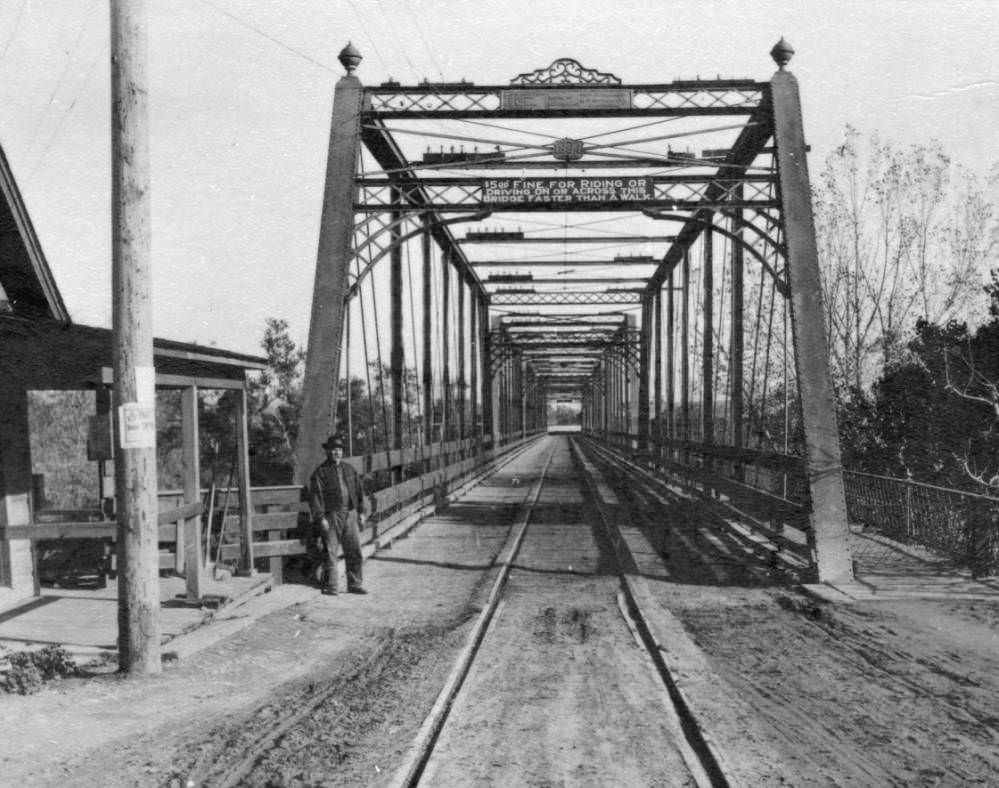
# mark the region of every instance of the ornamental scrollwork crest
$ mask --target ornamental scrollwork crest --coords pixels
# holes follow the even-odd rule
[[[576,59],[566,58],[556,59],[548,68],[520,74],[511,80],[511,85],[543,85],[562,84],[585,85],[621,85],[621,80],[612,74],[585,68]]]

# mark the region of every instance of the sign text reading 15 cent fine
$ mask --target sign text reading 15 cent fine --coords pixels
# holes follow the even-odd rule
[[[652,198],[652,182],[646,178],[582,177],[567,178],[544,178],[484,179],[482,183],[482,202],[495,204],[570,203],[617,201],[623,202],[648,200]]]

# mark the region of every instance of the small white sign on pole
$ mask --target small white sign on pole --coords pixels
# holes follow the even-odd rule
[[[119,407],[120,447],[124,449],[154,448],[156,436],[155,419],[155,405],[136,403],[125,403]]]

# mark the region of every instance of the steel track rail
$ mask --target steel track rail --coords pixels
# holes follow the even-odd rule
[[[435,703],[423,724],[401,767],[396,771],[390,784],[394,788],[414,788],[418,785],[443,728],[491,624],[502,604],[502,595],[510,570],[523,542],[532,512],[537,503],[543,483],[555,453],[554,447],[549,452],[541,472],[528,493],[509,535],[494,564],[500,569],[492,585],[486,602]]]
[[[294,711],[277,720],[272,726],[244,746],[238,761],[220,774],[215,774],[211,764],[198,764],[188,777],[188,784],[206,785],[208,779],[215,788],[233,788],[250,775],[263,756],[279,742],[283,736],[324,703],[330,700],[342,687],[338,682],[320,690],[304,701],[294,704]],[[515,549],[510,553],[510,539],[497,557],[497,563],[504,566],[500,579],[504,582],[523,537],[530,514],[540,492],[540,485],[555,452],[551,452],[539,478],[529,492],[530,505],[518,516],[514,530],[517,532]],[[533,440],[498,459],[486,473],[476,475],[467,481],[449,498],[456,497],[484,478],[500,470],[537,443]],[[490,621],[499,597],[499,587],[494,583],[486,610]],[[377,659],[378,654],[372,654],[353,672],[360,673]],[[484,634],[484,627],[479,640]]]
[[[639,575],[631,552],[608,510],[608,502],[592,472],[587,469],[587,459],[576,439],[570,438],[573,458],[594,501],[606,534],[614,549],[628,612],[637,632],[637,639],[645,648],[669,696],[687,746],[679,749],[699,788],[738,788],[739,783],[725,766],[727,760],[724,753],[705,728],[698,721],[665,660],[649,619],[652,606],[658,604]]]
[[[716,746],[704,739],[703,732],[669,674],[642,610],[650,605],[650,599],[642,597],[629,582],[629,572],[633,573],[633,564],[621,549],[621,544],[606,516],[600,492],[580,462],[579,448],[570,436],[573,457],[585,485],[597,503],[602,524],[614,547],[622,589],[617,598],[623,617],[636,642],[650,655],[649,668],[663,683],[664,701],[674,710],[671,724],[675,731],[676,745],[697,788],[736,788],[737,783],[727,777],[715,756]],[[488,601],[454,666],[447,681],[408,754],[406,761],[389,784],[392,788],[417,788],[447,719],[493,621],[498,617],[503,605],[502,595],[509,571],[523,541],[530,515],[538,499],[543,481],[555,452],[553,448],[546,461],[544,468],[529,494],[517,523],[497,561],[503,567],[492,587]]]

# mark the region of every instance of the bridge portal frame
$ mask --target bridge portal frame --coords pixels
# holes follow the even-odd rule
[[[529,366],[522,349],[500,349],[488,330],[490,305],[539,303],[546,299],[563,303],[641,303],[643,319],[636,351],[638,375],[631,381],[629,356],[591,348],[602,355],[594,368],[604,384],[579,382],[596,412],[585,417],[589,425],[611,432],[614,407],[625,407],[624,432],[630,433],[634,409],[640,450],[648,447],[652,434],[649,400],[652,363],[661,364],[660,332],[653,355],[652,324],[661,322],[661,291],[667,283],[672,313],[674,270],[681,265],[687,282],[688,253],[695,242],[714,231],[714,213],[738,216],[738,232],[731,233],[742,252],[757,253],[743,238],[747,229],[760,230],[742,219],[746,211],[763,217],[783,233],[784,268],[805,443],[805,467],[810,504],[808,533],[817,580],[840,583],[852,580],[840,453],[827,356],[817,254],[798,83],[786,67],[794,51],[782,40],[771,53],[779,68],[768,83],[751,80],[691,80],[664,84],[623,86],[615,76],[584,69],[572,60],[556,61],[550,68],[517,76],[510,85],[482,87],[463,82],[404,87],[392,82],[366,89],[353,73],[362,58],[350,44],[339,56],[348,73],[335,86],[328,159],[314,285],[297,462],[300,482],[319,459],[319,445],[336,419],[336,381],[339,375],[346,305],[359,282],[350,283],[350,265],[359,241],[378,247],[371,232],[358,239],[365,214],[386,212],[398,224],[410,213],[422,223],[422,232],[440,246],[446,272],[453,268],[475,305],[473,327],[466,337],[462,318],[460,344],[468,340],[481,365],[482,438],[527,430],[541,421],[544,387]],[[419,178],[385,123],[391,119],[656,117],[667,116],[743,116],[748,119],[712,178],[649,178],[649,198],[594,206],[483,204],[481,181],[458,178]],[[494,210],[636,210],[658,219],[678,210],[691,212],[641,292],[565,293],[487,292],[448,226],[440,214],[457,212],[472,220]],[[709,446],[714,434],[708,403],[713,373],[710,351],[702,358],[703,433]],[[393,299],[392,380],[400,376],[404,357],[397,328],[399,304]],[[757,156],[769,150],[776,162],[776,184],[748,169]],[[388,178],[372,180],[357,171],[363,144]],[[368,263],[398,247],[404,234],[393,224]],[[656,375],[656,421],[662,420],[660,378]],[[703,299],[709,315],[713,298],[708,276]],[[776,200],[767,197],[769,187],[776,186]],[[671,395],[669,422],[675,422]],[[733,315],[742,308],[733,298]],[[445,393],[451,388],[446,368]],[[503,161],[485,162],[502,169]],[[680,406],[689,417],[689,402]]]

